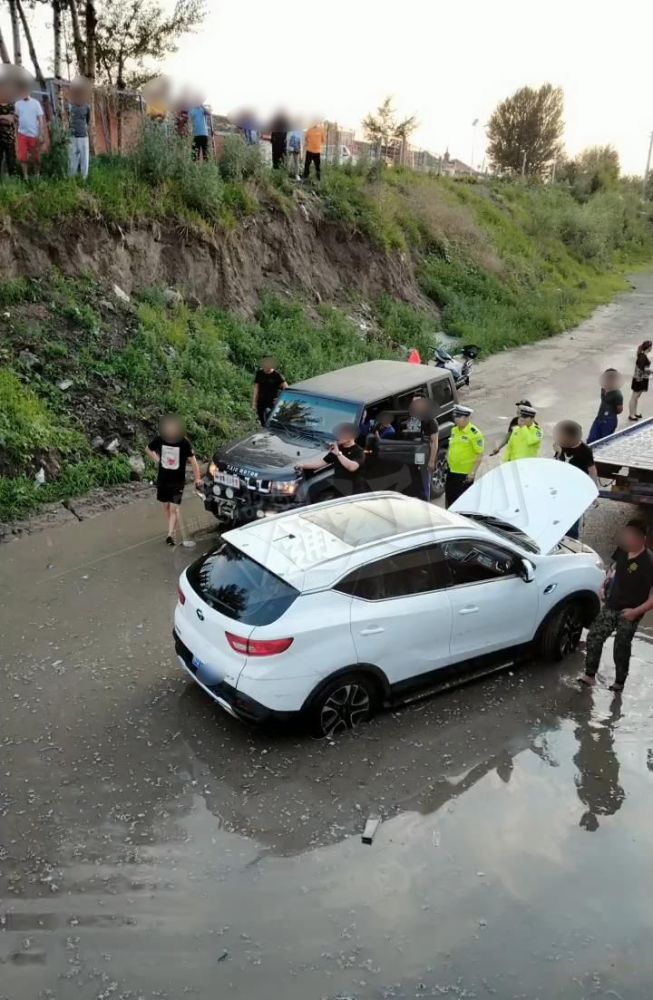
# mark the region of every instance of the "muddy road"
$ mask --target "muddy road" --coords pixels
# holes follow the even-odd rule
[[[185,681],[173,655],[170,630],[176,579],[184,565],[212,543],[211,527],[195,499],[184,504],[185,531],[197,548],[166,548],[159,512],[150,498],[87,520],[58,526],[0,547],[0,680],[0,999],[5,1000],[181,1000],[186,997],[307,1000],[417,997],[640,1000],[653,992],[651,872],[653,804],[653,621],[646,622],[635,644],[630,680],[622,699],[612,697],[610,646],[604,654],[603,682],[592,692],[576,690],[581,654],[558,669],[537,662],[390,714],[334,744],[249,730],[228,717]],[[630,370],[632,348],[653,327],[653,277],[637,277],[637,290],[600,311],[574,334],[491,359],[477,368],[471,399],[479,426],[498,439],[520,396],[532,398],[547,428],[564,415],[588,422],[594,414],[598,372],[610,364]],[[587,519],[585,540],[607,555],[630,508],[606,502]],[[374,811],[385,819],[371,847],[360,843],[365,820]]]

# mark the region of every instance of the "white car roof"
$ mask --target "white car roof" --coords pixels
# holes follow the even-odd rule
[[[225,533],[224,539],[300,590],[305,591],[327,586],[339,579],[351,568],[392,551],[400,551],[418,541],[427,541],[455,529],[487,536],[487,532],[465,518],[417,499],[390,492],[380,492],[329,501],[299,510],[263,519]]]

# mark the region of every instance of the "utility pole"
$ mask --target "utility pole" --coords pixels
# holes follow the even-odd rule
[[[526,172],[527,158],[527,150],[523,150],[523,156],[521,172],[521,177],[525,177]]]
[[[552,184],[556,183],[555,182],[557,163],[557,157],[555,157],[553,163],[551,178],[550,183]]]
[[[476,129],[479,122],[479,118],[475,118],[472,123],[472,143],[471,150],[470,167],[474,170],[475,147],[476,143]]]
[[[646,198],[647,183],[651,165],[651,159],[653,151],[653,130],[650,134],[650,138],[646,163],[646,166],[643,179],[642,193],[642,197]]]

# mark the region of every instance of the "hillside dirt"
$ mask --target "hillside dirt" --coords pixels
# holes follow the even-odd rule
[[[336,305],[358,299],[372,300],[385,293],[417,307],[434,308],[418,287],[414,264],[409,254],[397,252],[388,253],[374,246],[358,232],[323,218],[315,201],[307,194],[292,213],[264,209],[231,230],[217,230],[209,237],[172,224],[134,224],[125,228],[98,220],[70,221],[49,229],[25,222],[7,223],[0,244],[0,272],[5,278],[40,277],[54,267],[71,278],[84,274],[118,284],[127,294],[153,286],[174,286],[186,296],[249,318],[253,315],[264,292],[289,293],[313,306],[323,302]]]

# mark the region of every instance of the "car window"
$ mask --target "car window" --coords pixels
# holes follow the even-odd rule
[[[432,398],[437,407],[441,408],[452,402],[453,398],[453,392],[451,382],[449,378],[442,378],[431,382],[430,389]]]
[[[445,588],[448,584],[447,569],[440,546],[427,546],[405,552],[394,554],[368,564],[351,573],[337,585],[335,589],[364,600],[379,601],[429,592]]]
[[[490,543],[466,539],[443,543],[443,550],[451,580],[451,585],[456,586],[502,578],[517,574],[519,561],[516,555]]]
[[[252,626],[268,625],[277,620],[291,605],[299,595],[298,591],[241,551],[223,540],[214,551],[196,561],[187,569],[187,579],[194,591],[213,609],[230,618]]]
[[[396,397],[393,409],[403,413],[407,412],[411,401],[416,397],[428,397],[427,386],[424,384],[416,386],[409,391]]]

